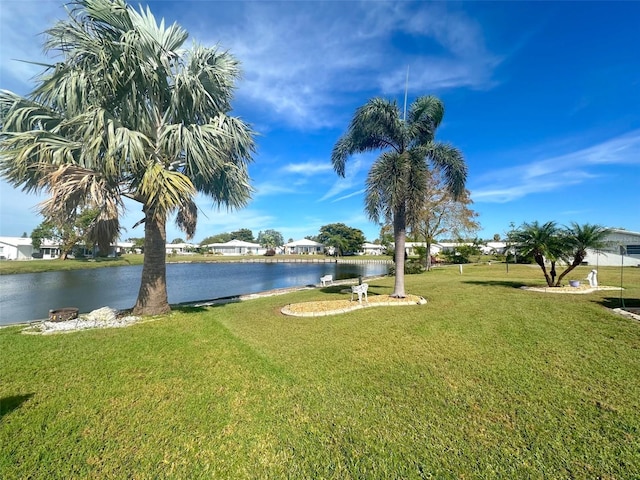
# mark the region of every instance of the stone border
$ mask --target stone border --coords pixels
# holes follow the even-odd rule
[[[616,308],[612,310],[612,311],[617,314],[622,316],[640,321],[640,315],[621,308]]]
[[[591,293],[597,291],[618,291],[623,289],[619,287],[606,286],[592,287],[583,288],[579,287],[533,287],[523,286],[519,288],[526,291],[530,291],[546,293],[563,294],[586,294]]]
[[[387,306],[402,306],[423,305],[427,303],[427,300],[423,297],[419,297],[418,302],[395,302],[391,301],[385,302],[371,302],[373,303],[364,302],[361,304],[357,302],[352,306],[333,310],[310,312],[297,312],[291,311],[290,306],[298,304],[290,304],[285,306],[281,309],[281,313],[288,316],[303,317],[317,317],[335,315],[349,312],[360,309]],[[321,301],[313,303],[322,303]]]

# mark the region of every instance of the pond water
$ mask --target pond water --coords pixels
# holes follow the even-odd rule
[[[140,284],[142,266],[110,267],[86,270],[62,271],[28,274],[0,275],[0,326],[46,318],[50,309],[66,307],[76,307],[83,313],[105,306],[121,309],[132,307],[135,303]],[[218,298],[259,292],[274,289],[317,284],[322,275],[331,274],[336,280],[364,276],[382,275],[387,273],[389,265],[378,263],[350,264],[342,263],[194,263],[190,264],[167,264],[167,282],[169,303],[195,302]]]

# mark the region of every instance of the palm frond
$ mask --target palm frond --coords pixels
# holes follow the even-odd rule
[[[176,217],[176,224],[181,230],[185,232],[188,240],[192,238],[195,233],[198,214],[198,210],[197,206],[193,200],[189,200],[179,207]]]
[[[366,210],[370,219],[376,221],[381,218],[391,219],[394,211],[405,204],[411,166],[407,154],[399,154],[395,152],[385,152],[373,163],[366,180],[366,193],[365,200]]]
[[[441,171],[448,190],[456,200],[463,195],[467,176],[467,167],[461,152],[450,144],[437,142],[431,142],[424,147],[427,160],[430,160],[434,167]]]
[[[435,132],[442,120],[444,115],[444,105],[441,100],[433,96],[422,96],[412,103],[407,121],[410,141],[414,145],[423,145],[434,140]]]
[[[384,149],[391,149],[399,153],[404,151],[405,142],[403,126],[396,102],[392,102],[378,98],[373,98],[361,107],[357,109],[347,131],[334,146],[331,159],[334,169],[339,175],[344,176],[346,160],[355,153]]]
[[[28,191],[46,192],[51,196],[41,206],[43,214],[60,219],[70,218],[78,208],[90,205],[99,210],[94,226],[95,239],[102,241],[119,230],[118,217],[122,207],[121,196],[125,195],[143,203],[145,211],[161,216],[176,211],[178,224],[193,236],[197,214],[193,197],[198,190],[211,197],[218,206],[239,207],[246,205],[252,194],[247,166],[255,150],[254,133],[249,125],[229,115],[235,82],[240,74],[239,62],[227,52],[200,46],[183,49],[188,33],[178,25],[157,21],[148,8],[135,11],[123,0],[73,0],[68,7],[69,17],[45,32],[45,50],[61,58],[58,64],[46,65],[30,98],[24,98],[6,91],[0,91],[0,114],[3,130],[0,134],[0,176]]]
[[[89,204],[103,210],[110,204],[109,212],[114,213],[116,208],[123,207],[118,190],[118,186],[109,182],[109,180],[96,174],[92,171],[77,165],[65,164],[58,166],[48,164],[39,166],[40,171],[45,172],[39,182],[41,188],[49,193],[51,197],[39,204],[41,211],[45,217],[65,220],[65,215],[70,215],[79,206]]]
[[[159,163],[153,163],[147,167],[140,183],[137,189],[137,194],[138,198],[142,199],[149,212],[153,213],[164,218],[167,214],[180,208],[187,202],[191,201],[196,192],[195,188],[189,178],[181,173],[167,170]]]

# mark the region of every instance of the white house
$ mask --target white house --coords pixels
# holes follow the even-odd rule
[[[619,229],[610,229],[605,241],[607,245],[602,249],[598,251],[592,250],[587,250],[587,255],[584,260],[584,264],[596,266],[640,266],[640,232],[636,232]]]
[[[362,247],[361,252],[358,253],[361,255],[383,255],[386,249],[383,245],[370,243],[369,242],[365,242]]]
[[[266,249],[259,244],[235,239],[228,242],[208,244],[204,246],[212,253],[223,255],[262,255],[266,253]]]
[[[416,247],[426,248],[426,242],[405,242],[405,250],[409,256],[417,256],[418,254]],[[444,249],[441,244],[435,242],[430,245],[430,255],[436,255]],[[390,244],[395,248],[395,243]]]
[[[165,247],[167,255],[172,254],[187,254],[192,252],[196,247],[195,245],[186,243],[177,243],[173,244],[166,244]]]
[[[33,252],[31,241],[31,238],[11,237],[4,237],[0,237],[0,259],[5,260],[25,260],[30,259]]]
[[[489,255],[492,254],[503,254],[505,251],[507,246],[506,242],[496,241],[488,242],[484,245],[480,245],[480,248],[483,254]]]
[[[292,242],[288,243],[283,246],[284,248],[285,254],[322,254],[324,251],[324,244],[307,239],[302,239]]]

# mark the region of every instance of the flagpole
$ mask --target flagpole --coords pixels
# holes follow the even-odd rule
[[[403,116],[403,121],[406,122],[407,99],[408,91],[408,86],[409,70],[409,66],[407,66],[407,71],[406,75],[405,88],[404,105]]]

